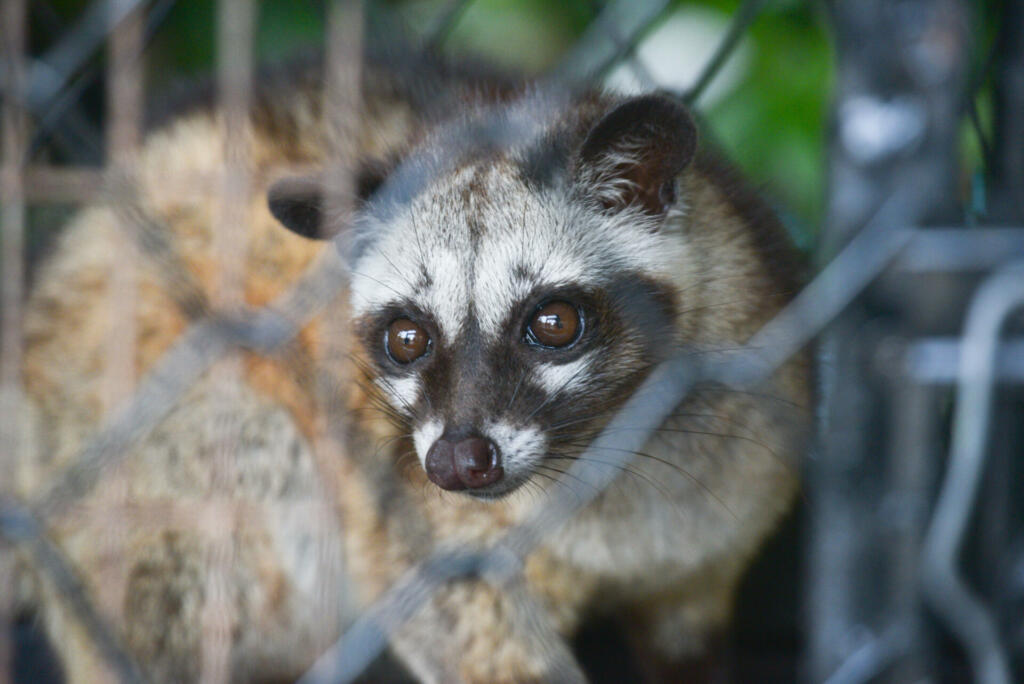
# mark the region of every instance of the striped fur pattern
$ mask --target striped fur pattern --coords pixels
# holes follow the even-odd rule
[[[326,166],[325,150],[342,147],[322,124],[316,64],[264,75],[255,99],[249,148],[255,192],[247,208],[246,303],[262,306],[287,289],[330,243],[309,236],[336,235],[353,249],[349,287],[278,356],[245,355],[237,384],[205,380],[75,511],[102,511],[116,500],[133,512],[211,496],[211,482],[224,482],[210,453],[233,452],[237,478],[220,491],[261,511],[229,529],[231,560],[217,596],[232,609],[227,667],[233,682],[296,677],[352,617],[340,596],[368,603],[419,560],[440,548],[489,544],[546,498],[574,495],[558,478],[657,363],[684,348],[696,354],[740,345],[785,303],[796,287],[795,262],[777,220],[728,168],[697,146],[694,125],[682,107],[659,95],[627,100],[598,92],[557,96],[512,79],[424,60],[370,62],[351,163],[360,197],[381,191],[348,220],[327,214],[316,181],[281,181]],[[804,361],[797,358],[754,392],[704,388],[680,406],[606,492],[543,542],[525,563],[525,582],[511,586],[474,578],[449,584],[393,636],[394,652],[424,682],[581,681],[567,641],[587,617],[603,613],[622,619],[652,674],[701,655],[707,638],[726,627],[735,584],[753,554],[790,505],[811,397]],[[28,496],[64,465],[104,421],[102,361],[111,323],[106,301],[122,231],[110,207],[91,207],[78,214],[37,276],[26,319],[25,383],[39,427],[38,452],[19,476]],[[207,577],[214,562],[200,523],[185,516],[128,517],[124,548],[97,545],[102,526],[87,515],[65,515],[51,527],[103,613],[154,680],[192,680],[209,658],[202,631],[213,597]],[[138,165],[139,204],[161,231],[168,253],[141,252],[134,369],[143,376],[201,310],[180,307],[166,265],[171,257],[206,301],[216,301],[217,264],[212,254],[223,131],[217,109],[199,99],[150,133]],[[447,493],[427,478],[427,456],[438,441],[452,434],[476,434],[496,446],[505,475],[485,487]],[[99,681],[106,673],[93,644],[43,577],[36,599],[72,681]],[[540,306],[553,301],[570,302],[582,317],[578,340],[559,350],[528,344],[524,330]],[[385,349],[390,323],[410,319],[431,337],[429,353],[407,365],[396,364]],[[329,501],[329,515],[297,513],[294,503]],[[421,182],[395,190],[395,179],[419,169]],[[481,145],[469,133],[498,130],[497,138]],[[325,427],[344,436],[345,449],[323,438]],[[339,334],[350,347],[348,356],[331,355]],[[224,425],[236,436],[225,447]]]

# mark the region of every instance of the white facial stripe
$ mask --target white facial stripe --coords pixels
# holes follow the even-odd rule
[[[416,451],[421,464],[425,466],[426,455],[431,446],[439,439],[443,431],[443,424],[435,418],[414,429],[413,440]]]
[[[414,296],[412,279],[419,273],[418,259],[415,253],[404,247],[394,236],[405,232],[406,228],[400,223],[393,228],[393,233],[371,248],[362,256],[352,274],[351,286],[351,295],[353,314],[358,316],[385,303]],[[379,230],[384,231],[383,225]]]
[[[464,322],[468,312],[469,291],[468,254],[463,255],[464,259],[449,249],[433,251],[430,256],[429,267],[432,279],[432,285],[426,294],[426,299],[423,303],[424,307],[433,314],[439,327],[444,331],[449,339],[455,339]]]
[[[520,475],[531,469],[543,456],[546,446],[546,441],[542,433],[536,427],[517,428],[508,423],[503,421],[489,424],[483,431],[497,446],[501,454],[503,468],[511,475]]]
[[[599,270],[588,266],[587,249],[578,250],[583,245],[578,238],[574,239],[567,234],[567,224],[574,223],[569,216],[558,216],[559,213],[572,213],[568,206],[565,212],[552,211],[528,195],[518,198],[518,208],[491,202],[481,220],[489,229],[479,243],[475,261],[475,287],[473,292],[481,330],[486,335],[495,336],[510,310],[540,284],[549,283],[552,287],[569,284],[584,286],[592,284]],[[492,196],[504,196],[507,192],[496,179],[490,185],[497,186],[490,189]]]
[[[419,378],[414,375],[400,378],[387,378],[379,377],[375,379],[375,383],[385,392],[394,407],[408,414],[418,399],[421,388]]]
[[[568,285],[582,287],[597,286],[611,270],[635,270],[653,274],[677,261],[678,240],[669,241],[650,226],[650,217],[638,212],[624,212],[614,216],[598,215],[557,196],[538,197],[508,187],[508,173],[496,166],[487,176],[487,195],[493,199],[484,207],[480,222],[488,229],[479,242],[473,266],[475,281],[473,295],[482,333],[489,336],[497,335],[510,310],[537,287],[546,284],[552,288]],[[493,198],[510,198],[507,202]]]
[[[482,335],[494,339],[512,309],[539,286],[595,286],[612,270],[637,270],[657,276],[679,260],[677,252],[685,243],[653,231],[650,218],[630,210],[607,216],[596,214],[557,194],[538,196],[517,181],[515,171],[498,164],[485,169],[464,169],[435,185],[387,224],[374,227],[380,241],[366,252],[353,271],[352,304],[355,316],[406,298],[431,314],[448,340],[458,340],[469,311],[476,311]],[[471,177],[477,186],[466,207],[466,184]],[[424,271],[431,285],[424,287]]]
[[[533,381],[549,395],[583,388],[589,382],[590,376],[588,370],[593,361],[595,352],[591,351],[577,359],[568,363],[558,364],[551,363],[543,364],[538,364],[532,376]]]
[[[594,279],[586,276],[583,262],[552,250],[542,259],[535,247],[526,248],[527,239],[520,242],[507,235],[506,239],[486,241],[476,261],[475,303],[481,332],[486,336],[493,337],[500,333],[502,324],[513,307],[517,305],[537,287],[546,283],[552,288],[571,284],[584,287],[594,284]],[[516,269],[522,265],[539,278],[531,280],[516,277]]]

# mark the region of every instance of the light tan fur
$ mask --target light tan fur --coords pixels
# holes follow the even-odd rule
[[[233,682],[296,677],[351,618],[342,607],[352,576],[361,606],[378,596],[410,567],[435,548],[493,542],[544,498],[526,487],[499,501],[485,502],[435,489],[415,460],[396,467],[398,491],[384,495],[368,461],[392,464],[412,446],[370,410],[371,398],[355,384],[337,388],[354,419],[347,453],[338,453],[327,471],[315,452],[326,414],[309,382],[329,341],[317,319],[303,330],[292,350],[270,358],[244,353],[241,378],[208,373],[159,426],[73,508],[48,524],[99,608],[128,649],[157,681],[193,681],[211,661],[209,602],[217,599],[231,610],[229,671]],[[447,585],[394,636],[394,649],[420,679],[430,682],[525,682],[576,678],[565,638],[596,612],[623,616],[656,656],[671,662],[701,653],[706,634],[725,628],[736,583],[757,548],[788,508],[796,490],[796,462],[810,398],[806,368],[798,359],[750,394],[707,389],[689,399],[644,449],[655,458],[638,461],[580,515],[554,531],[525,562],[525,586],[498,585],[481,578]],[[28,498],[66,465],[104,423],[104,360],[111,329],[110,286],[131,231],[110,207],[96,206],[80,211],[39,273],[26,314],[24,384],[38,415],[38,452],[21,477]],[[716,169],[698,162],[680,178],[690,245],[673,287],[680,293],[677,340],[709,348],[738,347],[782,306],[789,295],[753,233]],[[224,135],[217,113],[200,109],[149,135],[134,174],[138,204],[167,231],[168,241],[211,300],[218,276],[211,235],[217,221]],[[245,299],[252,306],[264,305],[292,285],[325,247],[283,230],[266,210],[266,189],[285,167],[317,166],[328,147],[314,99],[285,103],[304,124],[285,136],[256,125],[249,143],[253,190],[246,212]],[[190,324],[158,262],[143,255],[137,262],[135,374],[142,378]],[[42,572],[45,624],[72,682],[102,681],[109,675],[95,647]],[[367,90],[360,153],[382,158],[418,134],[416,116],[390,93]],[[210,522],[227,510],[229,526],[219,539]],[[234,465],[229,478],[220,470],[223,453]]]

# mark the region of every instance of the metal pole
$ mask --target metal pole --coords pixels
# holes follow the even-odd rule
[[[820,256],[823,262],[854,237],[881,206],[891,205],[892,231],[941,213],[953,183],[954,152],[967,54],[967,9],[959,0],[912,0],[896,3],[880,0],[835,0],[829,4],[838,54],[836,96],[832,111],[832,138],[829,144],[829,200]],[[885,460],[902,457],[889,448],[889,400],[868,377],[876,344],[886,336],[880,297],[869,290],[827,332],[819,350],[822,407],[819,445],[806,467],[809,514],[806,611],[808,646],[805,675],[813,683],[844,673],[836,681],[864,681],[845,674],[857,671],[870,676],[911,646],[902,625],[910,618],[906,604],[887,605],[902,574],[892,568],[891,547],[881,543],[885,522],[878,510],[885,497],[895,495],[884,488],[887,475],[900,470]],[[878,656],[868,670],[851,666],[866,653]]]

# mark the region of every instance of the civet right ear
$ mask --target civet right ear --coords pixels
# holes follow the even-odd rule
[[[606,211],[618,211],[634,205],[649,214],[662,215],[675,200],[675,178],[693,158],[697,143],[697,132],[692,118],[681,103],[663,95],[647,95],[628,100],[608,112],[589,132],[580,150],[576,164],[576,177],[584,192],[598,202]]]
[[[327,205],[324,189],[325,177],[322,173],[281,178],[269,187],[267,196],[269,211],[281,224],[296,234],[313,239],[328,239],[334,237],[344,226],[333,224],[325,215]],[[355,196],[357,200],[367,201],[384,181],[389,169],[384,163],[367,163],[360,164],[356,172],[355,183]]]

